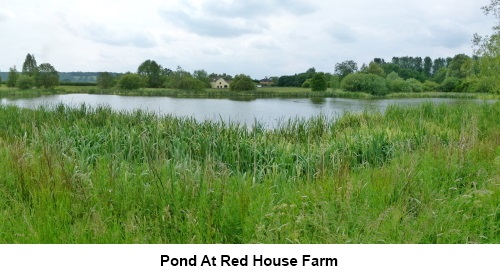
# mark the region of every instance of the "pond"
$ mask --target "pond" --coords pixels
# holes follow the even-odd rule
[[[207,120],[231,122],[235,122],[247,125],[253,125],[256,121],[267,127],[276,127],[281,121],[285,121],[291,118],[302,118],[306,119],[313,116],[322,115],[334,119],[346,112],[358,113],[363,111],[374,112],[383,112],[390,105],[414,106],[426,102],[453,104],[460,104],[473,101],[482,102],[482,100],[468,99],[426,98],[396,99],[353,99],[331,98],[278,99],[261,99],[245,100],[184,98],[105,95],[83,94],[67,94],[63,95],[54,95],[29,98],[0,98],[0,104],[12,104],[20,107],[33,108],[40,106],[52,106],[61,103],[71,106],[77,107],[84,103],[88,106],[108,106],[117,111],[133,111],[138,109],[162,115],[170,114],[175,116],[192,117],[199,121]]]

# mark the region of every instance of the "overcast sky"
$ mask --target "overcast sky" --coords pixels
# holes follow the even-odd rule
[[[370,62],[375,57],[385,58],[388,62],[393,56],[452,57],[459,53],[471,54],[471,40],[474,33],[490,34],[494,19],[483,14],[479,7],[489,4],[489,0],[254,0],[143,0],[139,1],[109,0],[22,0],[0,4],[0,71],[6,71],[15,64],[20,69],[27,53],[34,54],[38,63],[50,63],[59,71],[109,71],[118,72],[135,71],[144,60],[151,59],[168,68],[175,69],[178,65],[188,71],[203,69],[210,73],[247,74],[255,78],[301,73],[314,66],[318,71],[333,72],[335,64],[347,60],[355,60],[359,65]]]

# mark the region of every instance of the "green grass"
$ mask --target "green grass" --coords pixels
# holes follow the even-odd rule
[[[325,92],[313,92],[309,89],[304,88],[286,87],[267,87],[259,88],[255,91],[240,92],[236,92],[225,89],[206,89],[202,91],[192,91],[169,89],[160,89],[144,88],[136,90],[106,89],[101,89],[97,87],[81,86],[65,86],[57,87],[53,89],[40,89],[20,90],[16,88],[8,88],[5,86],[0,87],[0,97],[28,97],[55,94],[83,93],[88,94],[108,94],[138,96],[161,96],[185,98],[226,98],[237,99],[274,98],[345,98],[362,99],[385,98],[457,98],[480,99],[500,99],[500,95],[489,93],[457,93],[435,92],[409,93],[392,93],[385,96],[379,97],[367,93],[359,92],[349,92],[338,89],[336,90],[329,89]]]
[[[346,114],[334,122],[322,115],[308,120],[290,120],[273,130],[265,130],[258,123],[249,129],[242,125],[219,122],[198,122],[193,119],[156,116],[145,112],[117,113],[106,107],[90,108],[84,105],[74,109],[59,105],[54,108],[24,109],[12,106],[0,106],[0,243],[500,243],[500,102],[492,104],[437,105],[427,103],[415,108],[389,107],[384,114]]]

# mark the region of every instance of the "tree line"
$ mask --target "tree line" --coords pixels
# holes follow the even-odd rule
[[[499,68],[491,65],[480,67],[486,57],[478,55],[469,56],[465,54],[458,54],[453,57],[442,58],[416,57],[409,56],[393,57],[389,63],[382,58],[374,58],[368,65],[364,64],[360,67],[353,59],[344,61],[335,64],[333,73],[324,73],[318,72],[312,67],[305,72],[293,75],[287,75],[279,77],[273,77],[275,85],[279,87],[298,87],[311,88],[315,90],[325,90],[329,87],[333,89],[341,88],[347,91],[358,91],[381,95],[391,92],[410,92],[433,91],[456,92],[500,92],[494,81],[498,82]],[[322,86],[311,85],[313,79],[320,82]],[[496,69],[497,74],[491,72]]]
[[[6,85],[9,87],[17,87],[24,90],[29,89],[33,87],[53,88],[59,84],[59,76],[57,71],[52,65],[48,63],[43,63],[38,66],[34,55],[28,53],[23,64],[21,73],[18,72],[16,66],[10,68]]]
[[[230,89],[235,91],[248,90],[256,90],[256,83],[248,76],[243,74],[233,76],[225,74],[209,74],[203,69],[195,71],[191,73],[178,66],[176,70],[165,68],[153,60],[147,60],[139,65],[136,73],[129,72],[122,75],[114,75],[108,72],[99,73],[97,77],[97,85],[102,89],[117,88],[127,90],[132,90],[142,88],[167,88],[191,91],[200,91],[211,87],[211,82],[216,79],[221,78],[231,81]]]

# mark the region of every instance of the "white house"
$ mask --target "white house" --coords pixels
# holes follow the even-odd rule
[[[229,83],[225,80],[222,78],[218,78],[210,83],[212,88],[216,89],[229,88]]]

